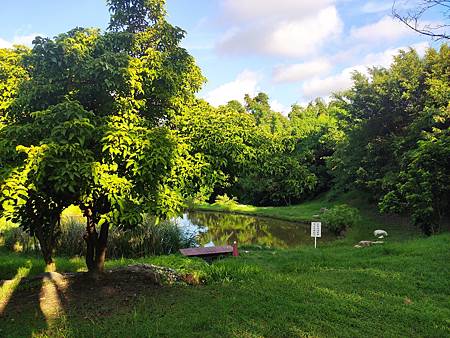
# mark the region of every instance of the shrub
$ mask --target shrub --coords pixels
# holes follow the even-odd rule
[[[9,250],[15,252],[21,252],[28,253],[39,250],[39,246],[38,241],[34,238],[30,236],[20,228],[16,227],[17,228],[12,228],[4,232],[4,246]]]
[[[347,230],[352,227],[356,225],[361,219],[358,209],[349,206],[345,204],[337,205],[329,209],[324,210],[323,214],[321,215],[321,219],[324,223],[325,227],[330,231],[337,235],[344,235]]]
[[[223,194],[225,195],[218,195],[215,200],[215,203],[212,205],[217,205],[229,210],[233,207],[237,205],[238,205],[237,198],[235,197],[230,198],[227,194]]]

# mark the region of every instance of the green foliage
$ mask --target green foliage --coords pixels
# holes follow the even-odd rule
[[[131,229],[124,231],[117,228],[112,229],[110,235],[108,243],[108,256],[114,258],[126,257],[130,258],[146,257],[156,255],[177,253],[180,248],[190,247],[195,244],[195,239],[190,235],[183,232],[175,223],[168,221],[157,223],[154,217],[145,216],[140,224]],[[61,221],[60,233],[56,242],[54,250],[56,255],[69,257],[86,255],[86,248],[82,237],[84,232],[85,220],[81,218],[67,217]],[[3,231],[4,243],[4,247],[8,250],[13,252],[32,253],[39,252],[40,248],[39,243],[35,237],[31,236],[20,227],[16,227]]]
[[[450,172],[448,131],[450,127],[450,86],[448,70],[450,66],[450,47],[444,43],[439,50],[429,49],[424,57],[420,58],[414,50],[404,51],[397,56],[389,69],[371,69],[369,78],[358,73],[354,77],[354,86],[345,96],[344,106],[352,124],[348,124],[347,137],[338,147],[330,165],[336,178],[338,189],[355,187],[369,191],[378,202],[382,211],[409,214],[413,223],[418,226],[428,235],[438,231],[443,220],[450,209],[448,172]]]
[[[199,101],[174,120],[175,127],[182,140],[187,143],[192,157],[202,162],[200,168],[199,181],[192,181],[198,185],[203,197],[209,198],[212,193],[221,194],[233,189],[238,179],[254,152],[253,146],[256,129],[254,119],[247,113],[234,110],[226,106],[221,107],[217,109],[210,106],[205,101]]]
[[[195,101],[194,93],[199,90],[204,80],[192,57],[179,45],[184,33],[165,20],[164,0],[133,1],[131,8],[128,1],[109,1],[111,13],[110,31],[103,33],[96,29],[77,28],[51,39],[37,37],[33,49],[23,57],[23,65],[28,77],[7,109],[8,123],[0,132],[0,149],[1,169],[0,214],[19,223],[33,235],[38,236],[46,260],[51,260],[51,254],[60,232],[60,213],[69,205],[78,205],[90,220],[86,237],[88,245],[97,247],[87,252],[97,254],[106,247],[107,230],[111,224],[123,228],[131,228],[140,223],[142,213],[150,213],[162,218],[177,213],[182,208],[184,198],[199,189],[191,184],[202,170],[203,162],[199,158],[191,156],[188,150],[169,127],[170,120]],[[103,228],[99,234],[95,228],[96,225]]]
[[[252,115],[260,129],[273,134],[284,134],[288,133],[289,127],[289,122],[281,113],[272,111],[270,106],[269,99],[268,95],[264,93],[260,92],[253,99],[248,95],[245,96],[245,107],[246,111]]]
[[[295,142],[294,138],[268,134],[264,132],[260,132],[257,136],[259,137],[258,142],[255,148],[256,155],[252,161],[250,161],[240,180],[243,192],[243,196],[241,200],[258,205],[289,205],[302,200],[312,192],[317,183],[317,178],[309,169],[306,163],[304,156],[296,151]]]
[[[357,225],[361,221],[361,217],[359,213],[358,209],[349,206],[345,204],[336,205],[331,208],[324,211],[320,217],[321,220],[325,223],[325,227],[330,231],[337,235],[344,235],[348,229]]]
[[[28,48],[16,46],[14,49],[4,49],[0,48],[0,129],[6,124],[8,123],[7,111],[17,96],[21,83],[27,79],[28,75],[22,64],[22,60],[29,52]]]
[[[231,198],[226,194],[223,195],[219,195],[217,196],[213,205],[221,206],[223,208],[231,210],[234,207],[238,204],[236,196]]]

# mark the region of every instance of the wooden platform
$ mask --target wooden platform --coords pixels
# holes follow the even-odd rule
[[[224,255],[228,255],[233,253],[233,247],[229,245],[225,246],[207,247],[192,248],[180,249],[181,254],[188,257],[214,257]]]

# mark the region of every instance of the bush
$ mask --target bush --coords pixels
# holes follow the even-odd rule
[[[233,207],[238,205],[237,198],[235,197],[230,198],[227,194],[223,194],[225,195],[218,195],[215,200],[215,203],[212,205],[217,205],[229,210]]]
[[[17,228],[12,228],[4,232],[4,246],[9,250],[15,252],[19,252],[28,253],[40,250],[38,241],[20,228],[16,227]]]
[[[356,225],[361,219],[358,209],[349,206],[345,204],[337,205],[330,209],[326,209],[321,216],[321,220],[323,221],[326,228],[330,231],[337,235],[344,235],[347,230],[352,227]]]

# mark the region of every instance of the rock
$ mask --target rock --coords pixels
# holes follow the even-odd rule
[[[378,244],[382,244],[385,242],[381,241],[361,241],[353,247],[358,248],[367,247]]]
[[[380,239],[381,239],[388,236],[388,233],[384,230],[375,230],[373,234],[374,234],[374,236]]]
[[[136,264],[125,267],[116,269],[115,271],[126,271],[131,273],[138,274],[142,275],[152,283],[156,285],[170,284],[179,283],[184,283],[185,281],[182,275],[181,275],[175,270],[170,268],[158,266],[150,264]]]
[[[215,244],[211,241],[207,243],[203,246],[206,247],[215,247]]]

